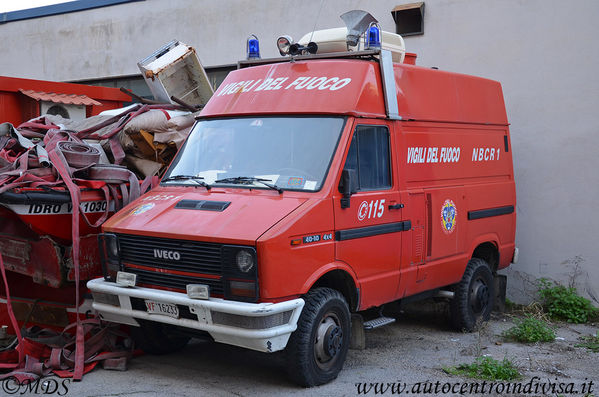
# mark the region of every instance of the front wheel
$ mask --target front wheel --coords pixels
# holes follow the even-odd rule
[[[351,323],[348,305],[344,298],[338,291],[328,288],[318,288],[309,292],[304,298],[306,302],[298,322],[296,330],[291,336],[286,349],[287,357],[287,367],[289,375],[294,381],[305,387],[310,387],[327,383],[336,378],[342,368],[348,351],[350,340],[350,327]]]
[[[455,286],[454,295],[450,305],[450,314],[452,324],[457,330],[471,332],[477,329],[482,321],[488,321],[494,304],[495,296],[493,276],[488,264],[483,259],[477,258],[473,258],[469,261],[461,281]]]

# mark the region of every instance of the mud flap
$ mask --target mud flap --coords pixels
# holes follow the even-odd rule
[[[364,323],[363,319],[361,315],[354,312],[351,316],[351,330],[350,349],[361,350],[365,349],[365,338]]]
[[[495,274],[494,278],[495,298],[494,311],[503,312],[505,311],[506,291],[507,283],[507,276]]]

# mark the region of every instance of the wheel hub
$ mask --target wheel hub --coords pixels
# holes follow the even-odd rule
[[[317,330],[316,337],[316,341],[314,347],[314,353],[316,357],[318,365],[322,367],[329,367],[343,347],[343,333],[342,329],[339,325],[334,316],[326,316],[321,322]]]
[[[470,305],[474,313],[478,314],[483,312],[487,307],[490,301],[490,293],[488,287],[482,280],[478,279],[473,282],[472,287],[470,291]]]
[[[339,351],[341,347],[343,337],[341,328],[338,326],[333,327],[329,327],[326,334],[325,339],[325,351],[329,357],[334,357]]]

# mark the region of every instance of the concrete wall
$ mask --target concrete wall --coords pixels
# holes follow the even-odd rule
[[[599,227],[599,172],[598,140],[599,120],[599,54],[595,41],[599,34],[599,0],[564,1],[560,0],[426,0],[424,34],[405,38],[408,51],[418,53],[418,64],[483,76],[502,81],[511,129],[518,198],[518,219],[517,242],[520,248],[520,262],[509,270],[510,297],[517,301],[528,301],[533,291],[535,278],[546,276],[568,284],[574,273],[577,286],[599,303],[599,253],[595,246]],[[263,57],[279,56],[274,42],[279,34],[288,34],[297,39],[312,29],[344,26],[338,15],[352,9],[363,9],[372,13],[386,30],[394,31],[395,27],[390,11],[395,6],[409,1],[308,0],[302,1],[236,1],[149,0],[133,3],[0,25],[0,75],[68,81],[137,74],[136,62],[175,37],[197,49],[205,66],[231,64],[244,57],[246,36],[252,32],[260,38]]]

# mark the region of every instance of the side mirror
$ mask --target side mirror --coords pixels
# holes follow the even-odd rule
[[[352,194],[356,193],[357,189],[357,180],[356,171],[353,169],[343,169],[341,178],[340,183],[340,191],[343,195],[343,198],[341,200],[341,208],[350,208],[350,198]]]

